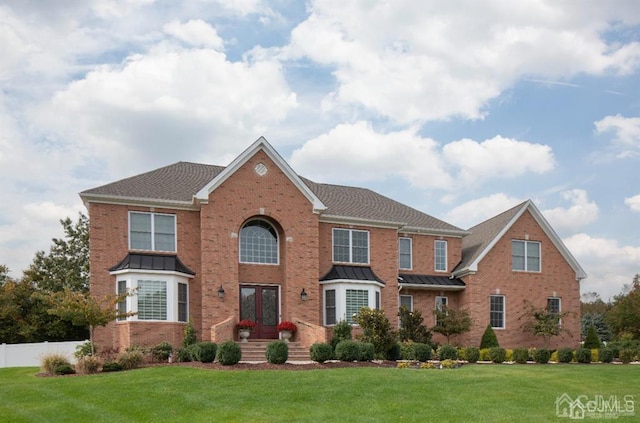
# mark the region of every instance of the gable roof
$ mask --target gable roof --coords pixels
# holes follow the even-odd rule
[[[240,166],[261,149],[270,157],[312,203],[314,210],[320,214],[320,220],[325,222],[376,225],[396,228],[408,232],[422,232],[462,237],[468,234],[468,232],[368,189],[363,188],[317,183],[297,175],[264,138],[260,138],[227,167],[185,162],[178,162],[155,170],[83,191],[79,194],[86,204],[91,202],[178,208],[199,210],[199,202],[205,202],[209,192],[217,187]]]
[[[502,237],[525,212],[529,211],[539,225],[576,274],[576,279],[580,280],[587,277],[586,273],[532,201],[528,200],[469,229],[470,234],[462,239],[462,260],[453,272],[453,276],[460,276],[477,271],[479,263]]]

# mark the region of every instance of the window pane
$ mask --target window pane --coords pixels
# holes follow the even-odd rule
[[[360,290],[346,289],[346,320],[350,323],[354,323],[353,315],[358,313],[362,307],[368,307],[368,290]]]
[[[350,231],[341,229],[333,229],[333,262],[350,262]]]
[[[540,271],[540,243],[536,242],[526,242],[527,262],[527,267],[526,265],[528,271]]]
[[[369,261],[368,253],[369,249],[368,240],[368,232],[362,231],[352,231],[352,241],[353,245],[352,250],[352,262],[357,263],[368,263]]]
[[[277,296],[277,292],[275,288],[268,288],[270,289],[263,288],[261,291],[262,296],[261,300],[262,312],[262,324],[269,326],[276,326],[278,323],[278,309],[276,301]]]
[[[490,296],[490,323],[493,328],[504,328],[504,296]]]
[[[130,213],[130,248],[137,250],[152,250],[151,239],[151,214],[143,213]]]
[[[412,296],[408,295],[401,295],[400,298],[400,306],[405,306],[409,311],[413,311],[413,305]]]
[[[153,219],[154,223],[154,239],[155,243],[154,248],[157,251],[175,251],[175,216],[171,215],[165,215],[155,214]]]
[[[240,261],[244,263],[251,263],[274,264],[278,264],[278,247],[277,234],[274,228],[265,221],[257,220],[248,223],[241,229],[240,236]]]
[[[522,241],[518,241],[512,240],[512,270],[525,270],[525,243]]]
[[[125,293],[127,288],[126,285],[126,280],[122,280],[117,282],[117,293],[118,295],[123,294]],[[127,312],[126,307],[126,298],[125,298],[118,302],[117,307],[118,313],[125,313]],[[126,320],[126,318],[122,317],[118,317],[118,321]]]
[[[550,313],[555,314],[559,314],[561,310],[560,309],[560,299],[558,298],[548,298],[547,301],[547,308]]]
[[[140,280],[138,283],[138,320],[167,320],[167,286],[165,281],[146,281]]]
[[[410,238],[399,238],[399,269],[412,269],[412,250],[411,252],[412,244]]]
[[[188,318],[187,303],[188,305],[188,288],[187,284],[178,283],[178,321],[186,322]]]
[[[445,241],[439,240],[435,242],[435,271],[447,271],[447,242]]]
[[[325,313],[326,317],[325,324],[328,325],[332,325],[336,324],[336,300],[335,296],[336,292],[333,288],[329,290],[325,290]]]
[[[240,318],[241,320],[246,319],[256,321],[256,316],[255,312],[256,306],[256,288],[248,287],[243,287],[241,290],[241,308],[240,306],[241,313]]]

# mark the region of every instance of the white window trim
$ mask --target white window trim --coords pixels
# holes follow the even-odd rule
[[[404,270],[412,270],[413,266],[413,259],[412,242],[412,238],[408,237],[400,237],[398,243],[398,265],[399,269]],[[402,240],[408,240],[409,242],[409,267],[405,268],[401,266],[400,253],[400,241]]]
[[[448,244],[447,240],[435,240],[434,245],[434,270],[437,272],[447,272],[448,270]],[[443,243],[444,245],[444,260],[445,268],[443,269],[438,269],[437,266],[437,247],[438,243]]]
[[[540,241],[536,241],[516,239],[512,239],[512,245],[514,241],[524,243],[524,269],[522,270],[517,269],[513,269],[513,246],[512,249],[512,272],[538,273],[542,273],[542,244]],[[527,245],[535,243],[539,245],[539,270],[529,270],[528,262]]]
[[[561,297],[549,296],[551,297],[547,297],[547,300],[550,300],[550,299],[554,300],[558,300],[558,312],[561,316],[562,312],[562,301]],[[562,320],[560,317],[559,321],[559,325],[562,326]],[[548,301],[547,302],[547,307],[548,305]]]
[[[506,295],[493,294],[489,296],[489,324],[491,325],[491,318],[490,320],[491,312],[491,298],[494,297],[501,297],[502,299],[502,304],[503,308],[502,315],[502,321],[503,325],[502,327],[498,327],[490,326],[494,329],[502,330],[506,329],[506,322],[507,318],[506,307]]]
[[[276,266],[280,266],[280,237],[276,228],[271,222],[265,219],[249,219],[242,225],[238,234],[238,259],[239,263],[244,264],[253,265]],[[276,263],[266,263],[254,262],[242,261],[241,256],[241,232],[245,225],[256,220],[264,222],[273,228],[276,234],[276,238],[277,258]]]
[[[361,290],[368,290],[368,308],[375,309],[375,294],[376,292],[380,293],[381,284],[374,281],[363,281],[341,280],[324,281],[320,284],[324,285],[323,292],[323,303],[322,307],[323,311],[323,324],[326,326],[335,326],[326,324],[326,307],[324,303],[326,289],[335,289],[336,311],[336,323],[342,320],[348,320],[346,314],[346,292],[348,289]],[[353,326],[358,326],[354,321]]]
[[[412,312],[413,312],[414,306],[414,302],[413,295],[403,294],[401,295],[399,295],[399,303],[401,307],[402,305],[402,303],[401,298],[403,297],[407,298],[407,296],[410,300],[410,307],[409,311]]]
[[[166,213],[145,212],[139,211],[129,211],[128,218],[128,246],[129,250],[140,251],[151,251],[160,252],[173,253],[177,252],[177,244],[178,240],[177,231],[177,218],[176,214]],[[132,214],[147,214],[151,216],[151,249],[148,250],[144,249],[133,249],[131,245],[132,238],[131,235],[131,218]],[[174,225],[174,245],[172,250],[155,250],[155,216],[157,215],[172,216]]]
[[[346,228],[332,228],[332,261],[335,263],[346,263],[360,265],[366,265],[370,264],[371,249],[370,242],[370,235],[369,231],[365,230],[352,229]],[[335,261],[335,230],[349,231],[349,261]],[[353,236],[352,236],[354,232],[359,232],[366,233],[367,241],[367,262],[354,262],[353,259]]]

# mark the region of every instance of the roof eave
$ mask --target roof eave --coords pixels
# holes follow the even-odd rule
[[[80,196],[86,208],[89,203],[113,204],[124,205],[154,207],[168,208],[190,210],[194,211],[199,209],[199,207],[191,201],[186,201],[162,199],[135,197],[117,196],[98,194],[80,193]]]
[[[436,290],[447,291],[459,291],[464,290],[467,286],[453,285],[440,285],[418,284],[404,283],[400,282],[399,285],[402,288],[406,288],[427,290],[432,291]]]
[[[461,238],[470,234],[470,232],[465,230],[446,229],[436,228],[421,227],[411,226],[404,226],[400,228],[401,232],[420,234],[434,235],[443,236],[456,237]]]

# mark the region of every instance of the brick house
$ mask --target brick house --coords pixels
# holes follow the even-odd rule
[[[434,324],[433,310],[440,304],[469,310],[475,323],[472,331],[455,339],[456,343],[477,346],[487,324],[494,326],[502,347],[539,346],[542,341],[524,332],[519,318],[527,303],[573,314],[563,317],[564,339],[553,340],[557,345],[577,346],[579,339],[579,282],[586,274],[530,200],[466,231],[367,189],[316,183],[298,176],[265,139],[261,137],[226,167],[180,162],[80,193],[90,215],[91,294],[99,296],[136,288],[137,293],[118,306],[138,314],[96,330],[96,343],[111,346],[152,345],[165,341],[177,346],[182,340],[185,323],[191,318],[201,340],[223,341],[236,338],[234,326],[243,317],[258,321],[251,338],[277,339],[276,325],[285,319],[297,323],[296,340],[305,345],[330,339],[333,325],[341,319],[349,320],[363,306],[383,308],[392,324],[397,326],[399,305],[422,311],[426,327]]]

